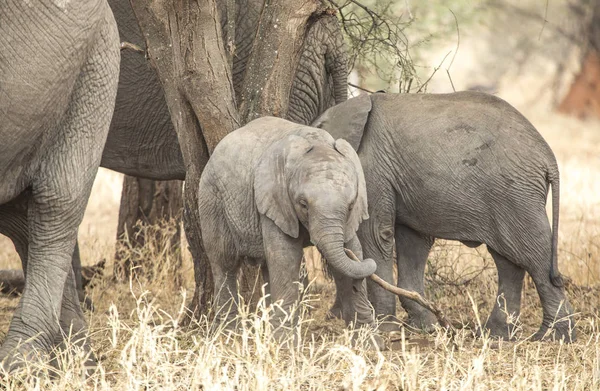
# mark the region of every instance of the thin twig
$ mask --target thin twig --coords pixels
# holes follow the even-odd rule
[[[126,49],[145,54],[147,52],[139,46],[135,44],[129,42],[123,41],[120,45],[120,50],[126,50]]]
[[[417,91],[417,93],[419,93],[427,86],[429,82],[437,72],[442,65],[445,61],[448,56],[452,51],[449,51],[444,57],[438,66],[434,68],[434,70],[427,80],[425,81]]]
[[[349,82],[347,84],[352,87],[363,91],[369,93],[374,93],[374,92],[359,86]]]

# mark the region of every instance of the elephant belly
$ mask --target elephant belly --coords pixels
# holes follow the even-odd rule
[[[416,231],[432,237],[469,243],[485,243],[493,224],[491,218],[492,212],[488,211],[485,204],[477,201],[462,203],[436,199],[436,196],[423,198],[409,205],[402,202],[397,203],[397,209],[396,223],[408,226]]]

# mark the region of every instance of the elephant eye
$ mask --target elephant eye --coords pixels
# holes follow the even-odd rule
[[[300,206],[304,209],[307,209],[308,206],[306,200],[302,199],[299,202]]]
[[[354,206],[355,206],[355,202],[352,202],[349,206],[349,211],[353,210]]]

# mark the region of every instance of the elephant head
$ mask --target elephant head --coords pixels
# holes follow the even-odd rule
[[[344,275],[355,279],[364,278],[374,273],[376,266],[374,261],[370,259],[357,263],[348,258],[344,251],[344,243],[353,238],[361,221],[368,218],[365,178],[357,154],[348,142],[341,139],[335,140],[323,132],[312,131],[301,135],[289,135],[264,152],[255,172],[254,187],[256,204],[260,213],[273,221],[283,232],[292,237],[297,238],[300,232],[299,222],[307,229],[311,240],[326,258],[330,266]]]

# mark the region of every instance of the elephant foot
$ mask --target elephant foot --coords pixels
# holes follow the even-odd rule
[[[30,363],[35,362],[45,361],[46,351],[40,346],[32,342],[15,344],[9,344],[13,346],[7,347],[6,341],[0,350],[0,366],[8,373],[14,373],[25,367]]]
[[[571,343],[575,342],[577,338],[576,333],[574,326],[572,322],[567,320],[563,320],[565,321],[555,322],[551,327],[543,324],[537,332],[533,335],[532,340],[535,341],[560,341],[562,340],[566,343]]]
[[[418,305],[412,306],[412,302],[411,305],[406,305],[405,308],[408,314],[408,318],[404,324],[414,331],[431,334],[435,332],[436,328],[435,327],[438,323],[437,319],[433,313],[426,309]]]
[[[402,322],[392,315],[387,316],[379,319],[378,326],[378,331],[385,333],[390,333],[400,331],[402,327]]]
[[[490,316],[482,330],[481,328],[477,327],[476,335],[479,339],[485,333],[491,338],[497,339],[501,339],[507,341],[511,341],[516,339],[516,334],[517,326],[514,324],[509,324],[504,320],[498,320],[491,317]]]

